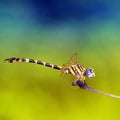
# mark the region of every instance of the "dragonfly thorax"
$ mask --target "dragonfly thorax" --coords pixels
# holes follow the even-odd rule
[[[82,66],[78,64],[74,64],[76,65],[72,65],[64,69],[64,73],[72,74],[73,75],[77,77],[78,78],[80,78],[80,76],[83,76],[86,69]]]

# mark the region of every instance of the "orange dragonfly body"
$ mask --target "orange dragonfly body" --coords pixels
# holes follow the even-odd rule
[[[95,77],[95,74],[94,69],[90,68],[87,68],[87,69],[78,63],[78,61],[77,54],[74,54],[67,63],[62,66],[60,66],[52,64],[38,60],[23,58],[12,57],[10,58],[5,59],[5,61],[8,61],[9,63],[20,62],[24,62],[35,63],[39,65],[43,65],[57,70],[60,71],[61,71],[62,74],[71,74],[77,79],[73,82],[72,83],[73,86],[78,86],[83,89],[88,90],[92,92],[97,92],[95,93],[101,94],[107,96],[113,97],[116,98],[120,98],[120,96],[115,95],[103,92],[92,88],[87,85],[86,81],[86,77],[91,78]]]

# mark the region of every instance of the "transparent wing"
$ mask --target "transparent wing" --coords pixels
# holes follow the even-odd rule
[[[109,96],[115,98],[119,98],[120,100],[120,96],[114,95],[115,94],[110,94],[105,92],[94,89],[87,86],[83,89],[85,89],[88,90],[92,92],[93,92],[107,96]]]
[[[78,56],[76,52],[68,61],[65,65],[67,66],[67,67],[78,63]]]
[[[63,76],[64,72],[65,69],[70,66],[78,63],[78,56],[76,52],[68,61],[65,65],[64,63],[61,70],[61,76]]]

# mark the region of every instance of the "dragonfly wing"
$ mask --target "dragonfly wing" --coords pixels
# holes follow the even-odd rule
[[[67,67],[78,63],[78,56],[76,52],[68,61],[65,65],[67,66]]]
[[[78,63],[78,56],[76,52],[68,61],[65,65],[64,63],[61,70],[61,76],[63,76],[65,69],[70,66]]]

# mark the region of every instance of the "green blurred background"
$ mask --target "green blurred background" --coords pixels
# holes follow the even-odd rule
[[[33,64],[25,63],[19,63],[11,64],[2,62],[5,58],[14,57],[21,57],[37,59],[59,65],[65,64],[74,53],[78,53],[79,57],[79,62],[86,67],[91,67],[95,69],[96,77],[92,79],[87,79],[87,83],[92,87],[109,93],[120,95],[120,45],[120,2],[118,1],[90,0],[92,1],[86,0],[39,0],[1,0],[0,3],[0,70],[0,120],[74,120],[97,120],[113,120],[119,119],[120,111],[120,99],[108,97],[82,90],[77,87],[72,87],[70,79],[60,77],[59,71]]]

